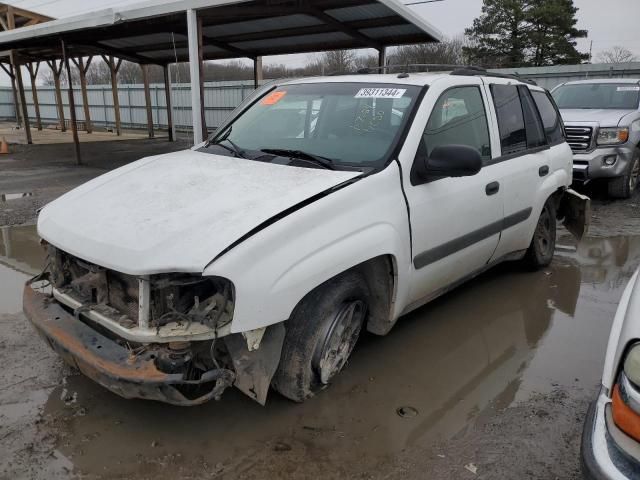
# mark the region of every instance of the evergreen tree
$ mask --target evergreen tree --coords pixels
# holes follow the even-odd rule
[[[481,16],[475,19],[471,28],[466,29],[465,33],[474,45],[470,47],[465,47],[464,52],[471,62],[489,67],[506,66],[518,66],[524,62],[527,37],[526,10],[527,0],[484,0]]]
[[[465,48],[465,53],[472,62],[491,67],[513,67],[530,65],[539,66],[544,65],[578,63],[589,57],[576,49],[576,38],[586,37],[587,32],[576,27],[577,23],[576,14],[578,10],[574,5],[572,0],[485,0],[481,14],[465,32],[473,42],[472,46]]]
[[[527,19],[531,26],[529,34],[531,50],[529,54],[529,64],[536,66],[541,66],[559,64],[571,64],[580,63],[588,58],[588,54],[583,54],[577,51],[575,38],[583,38],[587,36],[587,31],[576,29],[577,22],[576,15],[578,9],[573,4],[573,0],[544,0],[542,1],[533,1],[527,12]]]

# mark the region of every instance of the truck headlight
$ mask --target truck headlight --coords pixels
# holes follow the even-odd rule
[[[612,414],[614,422],[621,430],[631,437],[640,442],[640,343],[636,343],[629,351],[624,361],[623,370],[620,374],[618,381],[614,387],[612,395]]]
[[[615,145],[624,143],[628,140],[629,136],[629,130],[627,127],[621,128],[601,128],[598,133],[597,140],[597,145]]]

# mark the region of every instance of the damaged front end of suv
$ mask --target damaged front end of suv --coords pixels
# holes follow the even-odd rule
[[[120,273],[79,259],[45,242],[48,255],[47,268],[24,287],[24,311],[37,330],[64,360],[98,383],[122,397],[150,399],[177,405],[195,405],[219,398],[227,387],[234,385],[255,400],[264,404],[272,377],[277,367],[284,337],[284,328],[281,324],[246,333],[231,333],[235,301],[234,285],[227,279],[196,274],[174,273],[138,276]]]

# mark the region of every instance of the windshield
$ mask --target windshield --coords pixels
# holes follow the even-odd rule
[[[220,154],[237,156],[255,160],[298,165],[294,160],[305,160],[298,166],[315,166],[309,164],[314,161],[317,166],[375,167],[383,164],[394,146],[414,105],[420,89],[416,86],[360,83],[311,83],[281,86],[268,93],[250,107],[230,125],[217,133],[207,150]],[[281,159],[290,157],[292,161],[285,162]]]
[[[636,84],[626,83],[619,84],[607,83],[589,83],[585,84],[564,85],[555,90],[552,94],[557,104],[560,109],[619,109],[632,110],[639,108],[640,98],[640,86]]]

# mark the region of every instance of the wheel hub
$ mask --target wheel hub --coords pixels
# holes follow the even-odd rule
[[[328,384],[332,377],[342,369],[350,355],[358,338],[366,314],[366,304],[360,300],[354,300],[345,303],[338,310],[331,321],[323,343],[314,356],[314,366],[319,374],[321,384]]]

